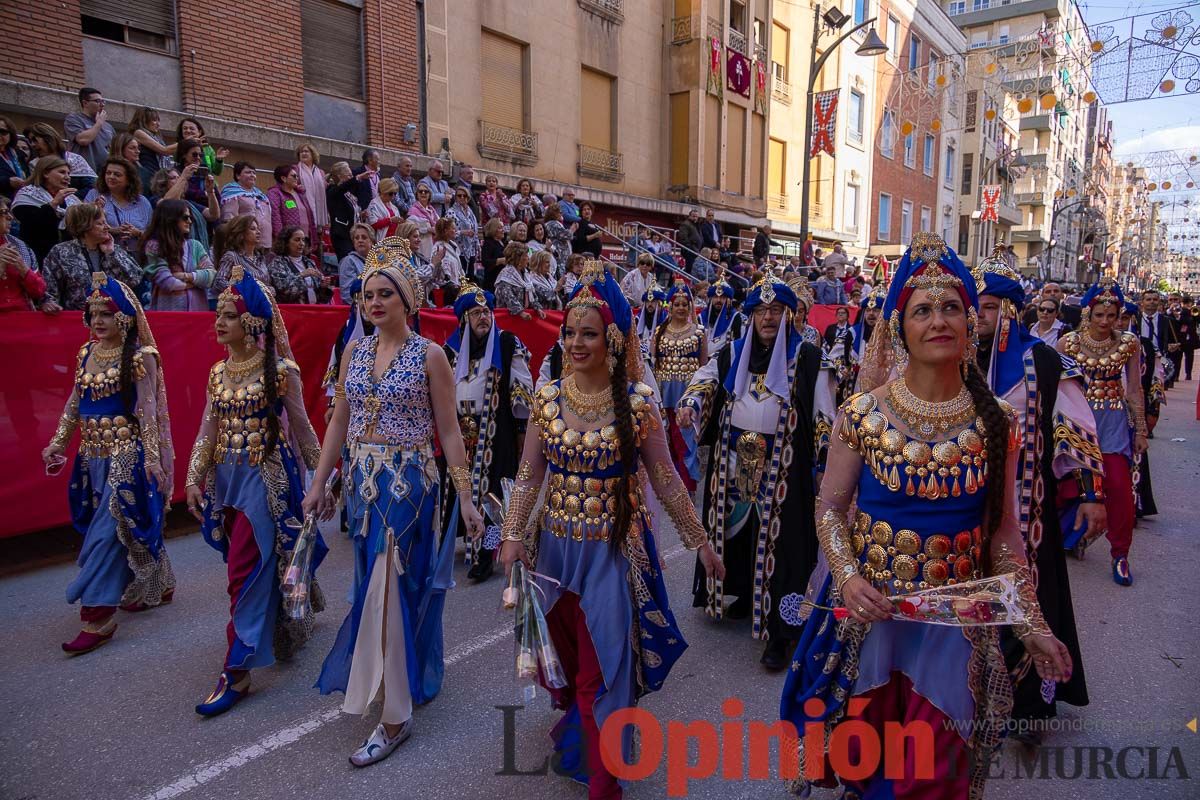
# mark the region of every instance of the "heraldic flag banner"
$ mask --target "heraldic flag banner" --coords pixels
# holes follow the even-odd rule
[[[836,113],[840,89],[833,89],[817,93],[814,98],[813,113],[813,118],[811,122],[812,138],[810,149],[810,158],[815,156],[820,152],[825,152],[832,156],[835,152]]]
[[[992,184],[983,186],[981,192],[983,200],[980,219],[981,222],[999,222],[998,209],[1001,193],[1001,185]]]

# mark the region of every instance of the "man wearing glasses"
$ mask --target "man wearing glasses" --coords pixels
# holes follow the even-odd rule
[[[84,87],[78,94],[81,110],[67,115],[64,121],[64,128],[68,143],[69,150],[82,156],[95,171],[100,172],[100,167],[107,158],[110,145],[114,135],[114,129],[107,120],[106,103],[100,91],[90,87]]]
[[[1066,329],[1066,324],[1058,318],[1059,304],[1053,299],[1043,298],[1037,304],[1037,318],[1030,331],[1050,347],[1056,347],[1059,338]]]

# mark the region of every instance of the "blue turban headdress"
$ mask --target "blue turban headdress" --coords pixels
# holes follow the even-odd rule
[[[893,345],[904,347],[901,335],[904,309],[913,292],[919,289],[929,290],[952,289],[960,294],[969,310],[969,334],[973,332],[974,323],[978,310],[978,296],[975,282],[967,268],[952,249],[938,235],[928,232],[919,232],[914,238],[895,270],[883,307],[883,314],[893,338]]]
[[[732,286],[722,279],[718,279],[710,285],[707,291],[707,296],[710,298],[721,296],[732,300],[735,296],[735,292]]]
[[[594,309],[600,314],[605,326],[606,337],[610,358],[625,358],[627,378],[639,381],[642,373],[642,351],[637,334],[633,327],[633,317],[632,308],[622,292],[618,283],[600,261],[590,261],[584,266],[578,282],[566,306],[564,318],[564,328],[573,310],[581,312],[587,309]]]
[[[232,302],[238,310],[243,328],[249,333],[255,335],[262,333],[273,318],[274,314],[272,301],[261,284],[252,276],[246,273],[241,264],[233,265],[228,285],[218,298],[218,306],[225,302]]]
[[[1005,245],[997,244],[991,255],[980,263],[973,272],[979,294],[996,297],[1002,300],[991,349],[987,378],[993,393],[1003,397],[1025,377],[1025,355],[1039,340],[1020,322],[1019,313],[1025,302],[1025,291],[1020,282],[1020,276],[1009,264],[1005,257]]]
[[[1106,281],[1094,285],[1085,293],[1082,299],[1082,306],[1089,309],[1093,306],[1099,304],[1114,304],[1119,310],[1125,307],[1125,298],[1123,292],[1115,282]]]
[[[797,305],[797,297],[795,291],[787,283],[775,276],[770,270],[750,289],[743,304],[743,310],[748,316],[760,305],[768,305],[777,301],[782,303],[789,309],[794,312]]]
[[[460,321],[464,318],[465,314],[474,307],[485,307],[493,311],[495,307],[495,299],[493,294],[467,281],[462,284],[453,306],[454,312]]]

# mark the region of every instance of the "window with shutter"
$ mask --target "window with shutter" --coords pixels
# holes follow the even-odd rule
[[[305,89],[360,100],[364,98],[362,63],[363,59],[361,9],[333,0],[300,0],[304,80]]]
[[[526,45],[484,30],[481,37],[480,70],[482,101],[482,117],[485,122],[519,131],[526,131],[528,115],[524,53]]]
[[[727,119],[726,154],[726,190],[734,194],[745,194],[746,124],[746,111],[743,107],[729,104]]]
[[[85,35],[158,50],[174,54],[176,33],[175,18],[175,0],[80,0],[81,32]]]
[[[691,161],[690,144],[690,97],[688,92],[680,92],[669,95],[670,123],[670,184],[674,186],[688,185],[689,181],[689,169]]]
[[[772,137],[769,141],[768,164],[768,182],[769,192],[775,195],[786,196],[787,192],[785,179],[786,171],[786,143]]]
[[[615,116],[614,103],[614,90],[615,82],[612,77],[584,67],[581,71],[581,121],[580,142],[586,146],[609,152],[614,152],[613,137]]]

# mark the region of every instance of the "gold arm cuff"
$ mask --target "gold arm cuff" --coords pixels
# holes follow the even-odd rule
[[[859,562],[853,553],[848,530],[848,520],[846,512],[831,508],[826,511],[817,524],[818,540],[825,553],[834,587],[839,591],[848,579],[859,574]]]
[[[525,530],[540,492],[540,486],[530,485],[516,486],[512,493],[501,533],[501,541],[514,541],[523,542]]]
[[[201,486],[211,465],[211,439],[206,436],[199,439],[192,451],[189,463],[185,485],[189,486],[193,485]]]
[[[462,494],[470,494],[472,490],[471,480],[469,471],[466,467],[460,466],[450,466],[448,470],[451,480],[457,493]]]
[[[344,383],[339,382],[334,384],[333,397],[337,400],[346,400],[346,392]]]
[[[696,513],[694,505],[690,494],[682,484],[677,491],[662,499],[663,506],[675,527],[682,543],[689,550],[695,550],[708,542],[708,536]]]
[[[71,408],[63,412],[60,418],[55,432],[51,439],[51,445],[66,448],[78,424],[78,417],[76,412],[77,406],[73,403]]]
[[[1009,547],[1001,542],[994,572],[998,574],[1013,573],[1018,605],[1025,618],[1024,622],[1012,624],[1013,632],[1021,639],[1031,635],[1049,637],[1054,636],[1041,611],[1032,574],[1026,563],[1017,560]]]

